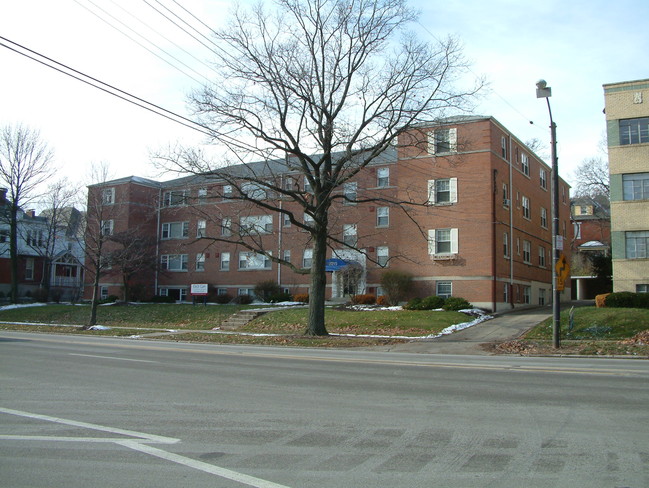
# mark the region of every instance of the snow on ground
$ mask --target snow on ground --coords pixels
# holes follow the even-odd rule
[[[29,303],[27,304],[12,304],[0,307],[0,311],[21,308],[33,307],[40,306],[44,306],[48,304],[42,303]]]

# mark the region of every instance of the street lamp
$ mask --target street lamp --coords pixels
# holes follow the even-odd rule
[[[536,93],[537,98],[545,98],[547,103],[550,118],[551,140],[552,170],[552,253],[553,257],[552,268],[553,312],[553,348],[560,348],[560,291],[558,285],[558,273],[557,266],[563,246],[563,242],[559,233],[559,189],[558,162],[556,144],[556,125],[553,120],[549,97],[551,97],[551,87],[548,87],[546,81],[542,79],[535,84],[537,88]]]

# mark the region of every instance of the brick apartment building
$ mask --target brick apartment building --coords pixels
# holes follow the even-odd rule
[[[613,266],[613,291],[649,292],[649,79],[604,85],[611,196],[611,231]]]
[[[413,296],[462,296],[476,306],[494,311],[551,302],[551,169],[493,117],[470,116],[449,118],[440,123],[423,126],[401,137],[395,148],[385,153],[339,190],[348,198],[333,205],[329,221],[332,236],[330,256],[356,265],[361,272],[351,284],[342,270],[328,273],[328,298],[338,298],[353,293],[381,294],[380,278],[383,271],[395,269],[412,273],[415,285]],[[106,216],[98,224],[106,235],[136,229],[139,235],[155,238],[158,267],[149,273],[139,273],[135,280],[151,294],[166,295],[183,301],[189,298],[191,284],[206,282],[215,293],[232,295],[251,294],[257,282],[273,280],[289,293],[308,293],[309,278],[235,243],[217,242],[210,238],[227,239],[227,235],[255,230],[250,234],[271,256],[283,258],[297,268],[309,268],[312,254],[309,235],[290,222],[288,214],[305,219],[293,201],[284,201],[281,214],[226,198],[237,189],[208,175],[188,177],[162,182],[132,176],[89,187],[89,198],[100,196],[105,205]],[[258,175],[265,171],[285,179],[287,183],[299,185],[304,178],[291,172],[283,162],[231,166],[234,175],[253,170]],[[560,181],[560,229],[567,243],[571,238],[569,186]],[[101,296],[120,295],[121,279],[119,269],[110,269],[100,279]],[[396,205],[360,202],[366,198],[413,202],[406,211]],[[92,276],[87,274],[86,284],[92,283]],[[568,287],[562,296],[570,299]]]

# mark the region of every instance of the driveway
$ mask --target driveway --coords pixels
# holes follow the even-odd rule
[[[491,354],[480,345],[487,343],[497,343],[515,339],[531,328],[535,326],[545,319],[552,316],[552,307],[542,307],[497,314],[495,318],[452,334],[446,335],[435,339],[419,340],[406,343],[383,347],[378,349],[388,351],[439,354],[480,355],[489,355]]]

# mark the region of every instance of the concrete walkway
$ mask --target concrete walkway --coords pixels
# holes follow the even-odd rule
[[[537,308],[510,312],[496,315],[494,319],[483,322],[470,328],[434,339],[419,340],[406,343],[382,347],[374,349],[387,351],[438,354],[481,355],[490,355],[491,353],[483,348],[481,344],[497,343],[515,339],[547,318],[552,316],[552,307],[547,307]]]

